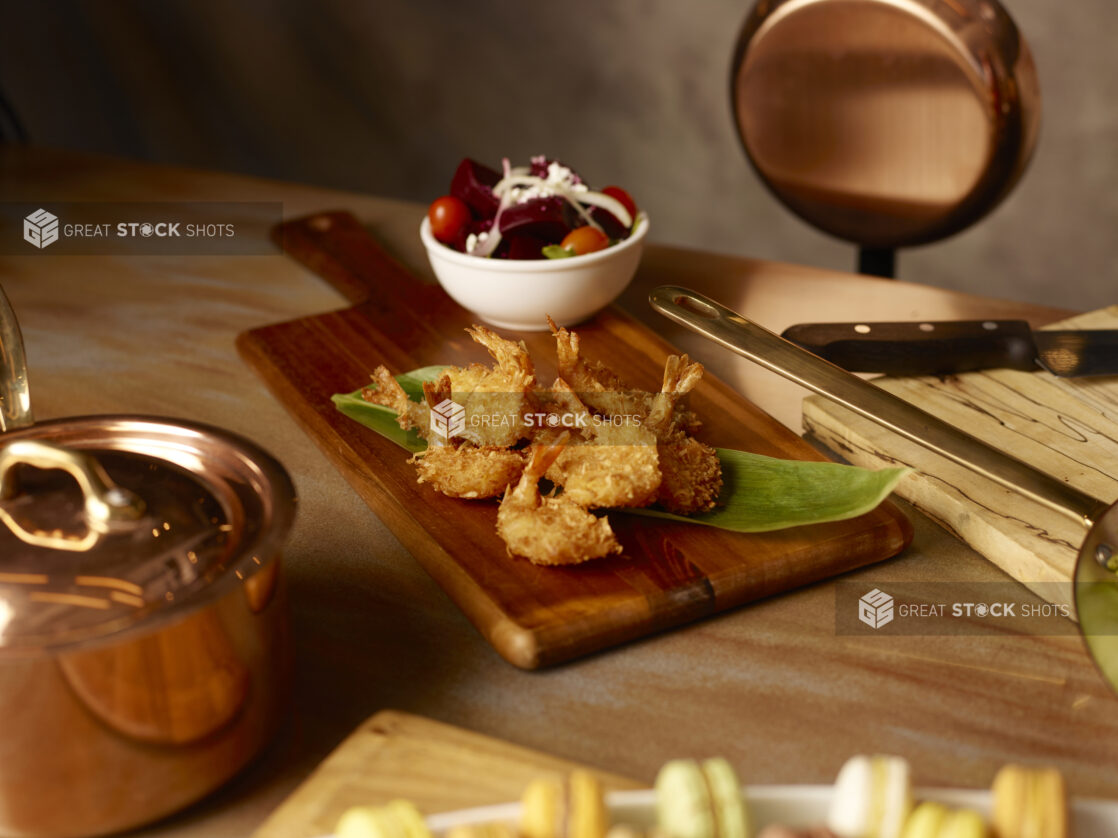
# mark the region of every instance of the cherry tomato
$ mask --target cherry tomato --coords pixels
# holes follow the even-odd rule
[[[592,226],[587,225],[571,230],[562,241],[560,246],[565,249],[570,249],[577,255],[582,255],[604,249],[609,245],[609,239],[606,234]]]
[[[447,195],[439,198],[432,202],[428,210],[428,215],[432,235],[439,241],[443,243],[452,244],[458,240],[471,220],[471,214],[467,205],[457,197]]]
[[[637,207],[633,199],[627,191],[620,187],[611,185],[601,190],[602,194],[609,196],[620,202],[628,212],[634,221],[637,214]]]

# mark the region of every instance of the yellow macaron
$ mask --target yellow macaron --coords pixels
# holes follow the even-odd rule
[[[445,838],[517,838],[516,830],[511,825],[501,822],[489,822],[485,823],[457,825],[446,831]]]
[[[364,806],[351,808],[342,815],[335,829],[335,838],[432,838],[423,817],[411,801],[397,800],[383,806],[373,807]]]
[[[1067,793],[1063,776],[1058,770],[1050,768],[1033,768],[1017,765],[1007,765],[998,772],[993,783],[993,825],[995,838],[1068,838],[1070,832]]]
[[[565,779],[542,778],[534,781],[525,788],[521,801],[520,835],[524,838],[604,838],[610,824],[601,783],[593,774],[583,770],[575,770]]]

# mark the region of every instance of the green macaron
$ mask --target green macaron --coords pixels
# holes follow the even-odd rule
[[[658,826],[667,838],[749,838],[751,831],[748,808],[742,796],[740,783],[733,769],[725,759],[713,758],[700,763],[694,760],[674,760],[664,765],[658,775],[655,786]]]

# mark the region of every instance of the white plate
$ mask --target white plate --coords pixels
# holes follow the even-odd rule
[[[754,786],[743,789],[753,815],[755,830],[774,823],[800,828],[823,823],[829,807],[833,786]],[[1112,838],[1118,834],[1118,801],[1078,800],[1071,805],[1075,838]],[[504,821],[515,823],[519,817],[520,803],[509,803],[433,815],[426,819],[430,829],[437,835],[456,825]],[[654,824],[654,791],[650,789],[609,793],[607,800],[614,821],[629,823],[641,829]],[[937,801],[952,806],[973,808],[989,816],[990,791],[951,789],[916,789],[916,799]]]

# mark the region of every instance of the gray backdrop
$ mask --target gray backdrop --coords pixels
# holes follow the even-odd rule
[[[662,242],[843,269],[853,266],[853,248],[816,233],[777,205],[752,174],[739,148],[729,112],[728,69],[737,30],[750,4],[728,0],[565,0],[561,3],[434,0],[387,2],[268,0],[218,0],[126,2],[4,0],[0,5],[0,84],[36,143],[249,173],[425,201],[444,192],[457,160],[467,154],[495,164],[504,155],[523,160],[536,152],[561,157],[598,186],[612,181],[627,186],[652,218],[652,239]],[[1118,215],[1117,3],[1112,0],[1004,0],[1035,51],[1045,101],[1041,138],[1031,166],[1012,196],[975,228],[950,240],[903,253],[898,271],[904,279],[999,296],[1087,309],[1118,302],[1118,243],[1112,234]]]

